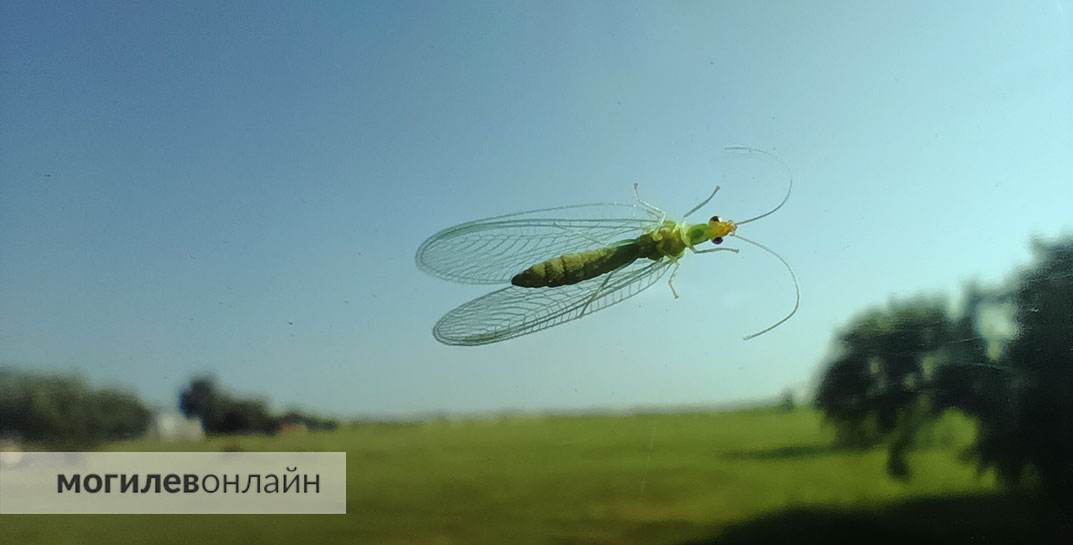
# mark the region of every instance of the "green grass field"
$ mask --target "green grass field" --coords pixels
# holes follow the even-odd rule
[[[943,419],[912,458],[913,479],[902,483],[885,476],[885,450],[859,452],[831,449],[830,434],[815,411],[758,411],[602,416],[513,417],[397,424],[354,424],[332,432],[215,439],[198,444],[122,443],[111,448],[129,450],[347,451],[348,516],[0,516],[0,532],[8,544],[70,544],[138,542],[164,544],[238,543],[469,544],[570,544],[574,543],[645,544],[802,542],[909,543],[1006,543],[1005,537],[1040,531],[1027,503],[998,496],[993,478],[957,458],[972,439],[972,424],[956,417]]]

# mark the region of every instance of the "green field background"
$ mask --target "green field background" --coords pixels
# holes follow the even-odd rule
[[[886,450],[846,450],[832,447],[832,433],[813,410],[749,410],[745,411],[605,416],[509,416],[416,422],[347,424],[335,431],[285,434],[273,437],[229,437],[188,444],[139,441],[110,445],[115,450],[347,451],[348,515],[324,516],[0,516],[0,532],[10,544],[156,543],[161,544],[228,543],[271,544],[314,543],[406,544],[745,543],[785,540],[810,543],[859,542],[1005,543],[1011,535],[1030,540],[1039,527],[1026,503],[996,493],[995,479],[961,458],[974,435],[971,422],[953,415],[943,419],[928,432],[910,459],[913,478],[901,482],[885,475]]]

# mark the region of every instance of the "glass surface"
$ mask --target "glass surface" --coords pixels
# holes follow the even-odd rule
[[[348,505],[346,516],[0,516],[5,543],[662,543],[1047,543],[1073,540],[1073,535],[1073,162],[1073,3],[1047,2],[394,2],[142,4],[3,2],[0,7],[0,446],[3,450],[346,451]],[[626,205],[560,209],[497,220],[459,239],[441,230],[483,218],[589,203]],[[509,288],[511,279],[533,265],[547,284],[555,266],[570,285]],[[688,220],[695,231],[667,230],[639,198],[676,221],[720,187]],[[438,232],[436,254],[418,250]]]

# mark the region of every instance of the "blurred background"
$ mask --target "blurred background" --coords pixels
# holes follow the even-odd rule
[[[345,450],[348,454],[348,514],[344,517],[192,517],[69,517],[11,516],[0,518],[0,532],[26,543],[105,542],[151,537],[154,542],[595,543],[764,543],[782,540],[873,543],[1066,542],[1073,537],[1073,23],[1068,0],[1037,2],[771,3],[377,2],[136,5],[5,2],[0,7],[0,445],[5,450]],[[794,304],[793,282],[777,260],[756,249],[683,258],[675,299],[662,283],[607,311],[536,334],[479,348],[446,347],[435,342],[430,327],[446,312],[490,288],[452,284],[418,272],[413,255],[421,241],[446,226],[498,214],[588,202],[631,202],[634,182],[644,198],[678,217],[720,185],[723,189],[698,215],[748,219],[777,205],[792,177],[795,188],[785,208],[739,231],[777,250],[793,266],[801,284],[801,308],[790,322],[750,342],[740,338],[780,319]],[[775,157],[726,153],[727,146],[753,146]]]

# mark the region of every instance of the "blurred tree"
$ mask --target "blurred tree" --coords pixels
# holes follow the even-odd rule
[[[188,387],[181,392],[179,398],[180,409],[186,416],[200,418],[205,432],[212,434],[261,433],[269,434],[274,433],[278,427],[277,420],[271,415],[265,402],[261,400],[235,398],[220,389],[213,377],[202,376],[193,378]]]
[[[912,444],[913,437],[932,411],[929,398],[924,394],[932,373],[943,362],[942,350],[950,340],[956,326],[946,313],[943,299],[918,299],[892,302],[887,308],[870,310],[855,320],[838,338],[840,352],[823,374],[816,401],[828,421],[836,424],[837,442],[842,445],[862,448],[872,446],[884,440],[891,440],[891,454],[888,461],[888,470],[893,476],[906,477],[909,471],[903,456]]]
[[[319,417],[307,414],[298,410],[290,410],[279,418],[279,424],[293,426],[300,425],[311,431],[322,430],[333,430],[338,427],[338,423],[335,419]]]
[[[0,436],[16,437],[27,441],[40,443],[53,448],[89,448],[106,441],[135,437],[144,433],[152,414],[136,396],[122,391],[108,389],[94,390],[78,377],[44,375],[17,371],[13,369],[0,369]]]
[[[982,467],[994,467],[1008,483],[1022,482],[1029,475],[1037,476],[1043,489],[1069,505],[1073,505],[1073,238],[1051,244],[1037,242],[1033,245],[1036,258],[1034,265],[1020,274],[1008,297],[1013,304],[1018,331],[1007,347],[1001,363],[1009,372],[1002,376],[992,376],[978,382],[979,394],[965,397],[971,403],[965,410],[977,417],[980,423],[976,448]]]
[[[266,403],[260,400],[246,399],[231,399],[223,405],[223,409],[213,421],[214,427],[210,432],[230,434],[237,433],[254,433],[273,434],[277,429],[276,419],[269,413]]]
[[[214,378],[207,376],[200,376],[192,379],[190,385],[180,393],[179,408],[184,415],[189,418],[199,417],[205,420],[208,416],[216,413],[223,397],[217,386]]]
[[[816,403],[837,426],[840,443],[867,447],[888,439],[890,450],[888,470],[894,476],[909,475],[905,455],[921,427],[947,409],[957,409],[977,420],[977,435],[973,450],[982,469],[994,467],[1006,484],[1035,484],[1068,507],[1073,509],[1073,238],[1053,243],[1035,242],[1036,263],[1019,274],[1010,288],[990,291],[971,285],[966,288],[964,310],[957,319],[946,316],[939,302],[922,300],[892,304],[889,309],[871,311],[854,321],[839,338],[842,350],[823,373]],[[1006,306],[1018,330],[996,355],[990,355],[987,336],[982,333],[985,309]]]
[[[777,405],[780,411],[790,412],[796,409],[797,404],[793,390],[787,387],[781,394]]]

